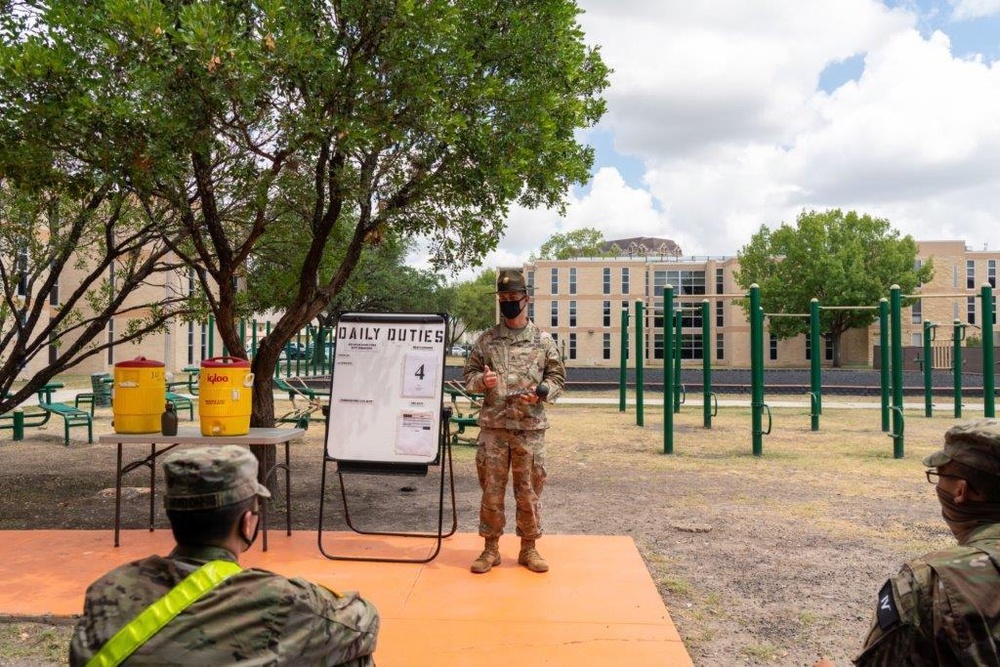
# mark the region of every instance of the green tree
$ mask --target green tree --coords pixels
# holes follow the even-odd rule
[[[541,247],[539,251],[538,259],[561,260],[579,257],[598,257],[603,256],[600,246],[605,240],[601,231],[590,227],[563,233],[557,233],[551,236]]]
[[[871,308],[877,305],[880,298],[887,296],[891,285],[898,284],[904,293],[910,293],[933,276],[932,261],[916,269],[917,244],[909,235],[903,237],[884,219],[834,209],[821,212],[812,211],[800,213],[794,227],[785,224],[773,231],[763,226],[738,253],[740,267],[735,277],[744,290],[754,283],[760,285],[762,307],[766,313],[808,313],[811,299],[817,298],[821,306],[855,306]],[[877,317],[877,311],[870,309],[821,310],[821,329],[833,339],[834,366],[840,366],[840,338],[848,329],[869,327]],[[808,318],[785,317],[769,319],[769,331],[781,339],[808,332]]]
[[[353,0],[329,3],[312,0],[268,0],[183,2],[43,0],[20,0],[0,21],[0,104],[9,153],[29,162],[37,146],[62,154],[67,173],[84,166],[113,174],[138,200],[163,202],[170,210],[162,219],[162,239],[184,262],[194,267],[226,348],[238,355],[245,349],[237,326],[250,301],[239,294],[248,272],[261,239],[279,230],[296,238],[295,254],[283,262],[295,277],[283,314],[254,356],[253,426],[273,425],[271,378],[282,346],[344,290],[366,247],[377,244],[388,234],[429,239],[437,265],[453,267],[475,262],[498,244],[510,204],[561,209],[568,186],[588,179],[594,151],[576,142],[575,131],[600,119],[608,72],[596,49],[585,46],[574,0],[487,2],[480,0]],[[335,249],[341,258],[334,271],[322,272],[322,257]]]
[[[496,305],[495,288],[496,272],[491,269],[485,269],[475,279],[458,283],[455,288],[454,306],[452,310],[453,321],[453,329],[460,332],[452,338],[456,338],[466,331],[473,332],[482,331],[491,327],[496,323]]]

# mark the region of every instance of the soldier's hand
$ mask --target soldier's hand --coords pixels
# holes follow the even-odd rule
[[[495,388],[498,382],[498,376],[496,372],[492,371],[488,365],[484,365],[483,382],[486,387],[490,389]]]
[[[534,387],[531,387],[518,395],[518,399],[523,403],[532,404],[538,403],[540,399],[536,392]]]

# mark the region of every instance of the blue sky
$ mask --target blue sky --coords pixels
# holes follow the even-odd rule
[[[1000,246],[1000,124],[1000,0],[627,0],[578,0],[587,41],[598,46],[614,72],[606,95],[609,110],[598,126],[579,133],[597,151],[592,181],[569,192],[565,218],[551,211],[513,209],[500,247],[486,258],[485,266],[518,264],[554,233],[595,226],[609,239],[643,235],[673,238],[688,256],[734,255],[759,227],[792,223],[802,209],[849,208],[887,218],[898,230],[919,240],[964,239],[971,247]]]

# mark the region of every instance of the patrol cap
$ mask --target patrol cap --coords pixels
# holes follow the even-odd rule
[[[498,273],[497,282],[497,293],[512,292],[523,292],[527,293],[530,288],[526,283],[524,276],[522,271],[517,269],[503,269]]]
[[[165,508],[169,510],[188,511],[213,509],[237,503],[255,496],[270,498],[269,490],[257,481],[258,461],[248,449],[235,445],[213,445],[175,451],[165,458],[163,464],[167,487],[164,502]]]
[[[965,422],[955,425],[945,433],[945,443],[943,449],[928,456],[922,461],[926,467],[939,467],[953,460],[986,473],[1000,476],[1000,423],[992,418]]]

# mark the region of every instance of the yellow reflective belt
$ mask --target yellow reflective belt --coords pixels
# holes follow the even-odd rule
[[[216,560],[207,563],[192,573],[161,598],[145,609],[135,618],[119,630],[87,663],[87,667],[112,667],[120,664],[182,611],[221,582],[242,570],[238,564],[231,561]]]

